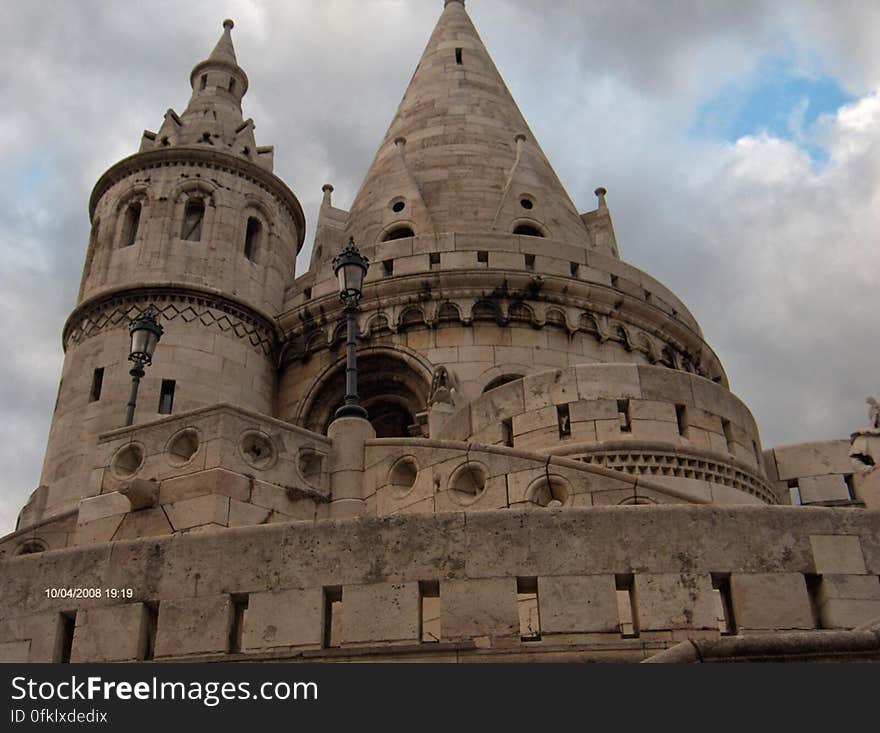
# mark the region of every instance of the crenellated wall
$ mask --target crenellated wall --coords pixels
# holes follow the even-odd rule
[[[795,630],[852,629],[880,615],[880,515],[848,509],[761,507],[705,507],[675,505],[443,514],[272,525],[126,541],[6,559],[0,564],[0,659],[7,661],[59,661],[66,650],[73,661],[115,661],[145,659],[328,660],[347,659],[465,661],[639,661],[685,638],[709,639]],[[45,588],[113,589],[117,597],[51,598]]]

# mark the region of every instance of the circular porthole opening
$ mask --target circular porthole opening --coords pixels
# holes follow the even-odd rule
[[[570,493],[567,482],[559,477],[552,476],[548,479],[543,477],[534,482],[527,491],[527,496],[528,500],[540,507],[549,508],[558,508],[566,505],[569,499]]]
[[[142,467],[144,460],[144,453],[143,448],[138,444],[132,443],[125,446],[118,451],[112,461],[112,470],[119,478],[126,478],[132,476]]]
[[[276,457],[275,449],[269,436],[259,431],[248,431],[242,436],[239,447],[243,459],[250,465],[255,468],[262,470],[268,469],[274,464]]]
[[[488,470],[483,464],[476,462],[470,462],[461,466],[452,474],[449,484],[449,488],[453,496],[461,505],[473,504],[485,491],[488,477]]]
[[[418,473],[418,466],[414,458],[406,456],[398,460],[392,467],[389,473],[389,482],[396,491],[400,494],[405,494],[414,486]]]
[[[198,434],[195,430],[190,428],[179,432],[170,439],[167,446],[168,462],[175,466],[182,466],[189,462],[195,455],[198,451],[200,443]]]
[[[405,200],[401,198],[397,198],[392,201],[390,205],[391,208],[394,213],[401,213],[406,208],[406,204]]]
[[[520,200],[520,204],[523,209],[529,210],[533,209],[534,205],[534,201],[530,198],[526,196],[522,196]]]

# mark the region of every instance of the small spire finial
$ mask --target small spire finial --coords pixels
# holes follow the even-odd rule
[[[601,209],[607,208],[605,197],[607,191],[604,187],[600,187],[596,188],[594,192],[598,199],[598,208]]]
[[[329,183],[325,183],[322,187],[323,197],[322,205],[331,205],[331,194],[334,190],[333,185]]]
[[[222,26],[225,30],[232,30],[234,27],[234,21],[228,18],[223,21]]]

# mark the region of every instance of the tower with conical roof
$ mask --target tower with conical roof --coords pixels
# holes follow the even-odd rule
[[[279,397],[280,418],[325,433],[344,394],[338,298],[329,263],[343,241],[352,236],[372,262],[361,307],[362,394],[378,437],[416,436],[476,442],[573,456],[648,476],[652,468],[618,454],[649,443],[684,466],[691,457],[707,456],[737,472],[741,500],[773,500],[764,475],[756,426],[746,407],[727,390],[727,376],[692,315],[672,291],[620,259],[604,188],[597,188],[598,207],[581,214],[564,189],[499,74],[460,0],[449,0],[444,9],[369,170],[348,212],[334,207],[327,186],[309,272],[295,283],[280,322],[286,333]],[[717,473],[706,473],[697,497],[733,497]],[[659,479],[687,495],[684,469],[677,468]],[[438,378],[448,386],[437,396]]]
[[[21,514],[18,529],[0,542],[0,661],[420,659],[450,661],[636,661],[656,652],[661,660],[704,658],[879,658],[876,631],[855,628],[880,615],[880,517],[854,508],[878,503],[880,429],[862,430],[847,440],[762,451],[751,412],[729,389],[724,371],[687,308],[662,284],[620,259],[603,187],[594,210],[578,213],[501,79],[460,0],[448,1],[350,210],[337,207],[325,183],[309,270],[297,279],[293,268],[305,231],[297,198],[272,172],[272,149],[258,147],[240,104],[249,83],[234,54],[229,20],[215,49],[191,74],[192,98],[181,116],[169,110],[158,133],[144,132],[140,152],[115,164],[99,179],[89,204],[93,227],[78,301],[64,328],[65,363],[40,486]],[[331,260],[351,237],[371,261],[358,316],[359,392],[369,417],[334,416],[346,393],[343,312]],[[127,325],[152,306],[165,330],[140,392],[134,425],[121,426],[129,387]],[[829,506],[809,511],[777,506],[802,479],[801,491]],[[80,599],[45,589],[102,589]]]
[[[295,259],[304,239],[304,218],[299,202],[287,186],[272,173],[272,148],[255,144],[253,119],[243,119],[241,104],[249,78],[236,61],[231,35],[233,21],[225,20],[221,38],[207,59],[196,64],[190,76],[192,96],[182,115],[169,108],[158,133],[144,132],[139,152],[113,165],[97,182],[90,199],[91,232],[78,301],[63,330],[65,361],[39,490],[29,506],[32,520],[74,508],[81,498],[101,491],[91,478],[98,434],[122,426],[120,407],[129,388],[128,322],[149,305],[156,307],[165,330],[162,353],[141,384],[136,423],[221,402],[270,413],[274,402],[275,316],[282,310],[284,289],[294,276]],[[127,465],[135,469],[145,458],[141,447],[134,445]]]

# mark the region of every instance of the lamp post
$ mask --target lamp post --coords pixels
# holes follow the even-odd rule
[[[128,358],[134,365],[130,371],[132,382],[130,397],[127,405],[125,426],[129,426],[133,424],[136,401],[140,380],[145,374],[144,367],[150,365],[156,346],[164,331],[163,327],[157,322],[158,310],[151,304],[129,323],[130,339],[130,353]]]
[[[357,369],[356,358],[358,302],[362,294],[364,279],[369,266],[368,259],[360,254],[351,237],[340,254],[333,259],[332,265],[339,284],[340,297],[344,304],[344,312],[347,323],[346,356],[346,393],[344,403],[335,413],[335,417],[358,417],[366,419],[368,416],[366,411],[359,403],[357,387]]]

